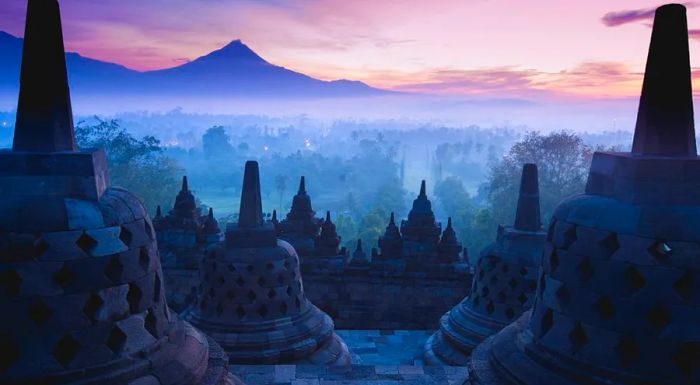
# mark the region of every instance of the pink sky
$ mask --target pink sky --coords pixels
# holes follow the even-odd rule
[[[238,37],[268,61],[323,79],[345,78],[364,81],[378,87],[441,93],[496,94],[506,97],[541,93],[572,94],[579,96],[630,96],[638,94],[650,35],[648,11],[662,3],[645,0],[526,0],[143,0],[61,0],[66,48],[94,58],[120,63],[138,70],[171,67],[205,54]],[[0,29],[21,37],[23,31],[25,0],[3,0],[0,4]],[[689,4],[689,28],[700,29],[700,8]],[[691,41],[691,60],[700,67],[700,39]]]

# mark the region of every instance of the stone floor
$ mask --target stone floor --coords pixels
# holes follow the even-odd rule
[[[368,385],[372,384],[383,385],[463,385],[468,378],[467,369],[463,367],[445,367],[423,366],[422,355],[423,345],[432,332],[428,331],[406,331],[400,330],[390,331],[368,330],[341,330],[336,333],[343,338],[353,354],[353,365],[349,367],[330,367],[307,365],[276,365],[272,366],[252,365],[231,365],[230,370],[248,385]]]

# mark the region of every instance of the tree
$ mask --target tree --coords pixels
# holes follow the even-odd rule
[[[451,216],[461,211],[468,211],[472,209],[471,199],[469,193],[467,192],[461,179],[457,177],[451,176],[437,183],[434,190],[434,194],[441,205],[446,215]]]
[[[124,187],[137,195],[142,200],[149,211],[154,212],[157,205],[165,207],[170,207],[179,188],[180,178],[184,171],[180,167],[176,161],[164,155],[159,140],[152,136],[146,136],[140,139],[134,137],[115,120],[105,121],[97,118],[98,123],[94,125],[89,125],[84,122],[79,122],[75,129],[76,141],[80,148],[103,148],[106,153],[109,165],[109,172],[112,185]]]
[[[498,223],[511,224],[514,218],[522,167],[526,163],[537,163],[539,173],[540,197],[541,210],[543,221],[547,222],[553,213],[553,210],[559,202],[568,197],[584,191],[593,151],[583,141],[577,134],[561,131],[544,135],[534,132],[529,133],[519,142],[515,144],[503,158],[492,166],[489,181],[489,190],[488,201],[494,218]]]
[[[286,175],[283,175],[279,174],[275,176],[275,187],[277,191],[279,194],[279,209],[282,210],[283,206],[283,199],[287,186],[287,179]]]
[[[224,127],[220,126],[214,126],[209,128],[202,137],[202,143],[204,154],[208,158],[230,157],[233,153],[233,147],[230,142],[230,138],[226,133]]]

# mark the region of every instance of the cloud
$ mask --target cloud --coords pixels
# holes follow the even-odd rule
[[[653,19],[655,14],[656,8],[647,8],[643,9],[624,10],[606,13],[601,19],[604,24],[609,27],[613,27],[635,22]],[[682,4],[689,8],[694,7],[698,4],[694,2],[690,2]]]

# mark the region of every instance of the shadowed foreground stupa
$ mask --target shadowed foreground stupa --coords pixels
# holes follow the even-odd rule
[[[555,211],[547,237],[535,303],[532,310],[478,347],[472,354],[471,373],[475,384],[525,384],[529,385],[580,384],[696,384],[700,383],[700,228],[700,161],[696,152],[685,6],[674,4],[660,7],[656,12],[639,109],[632,153],[595,153],[591,166],[586,193],[562,202]]]
[[[218,345],[170,312],[166,304],[159,258],[152,224],[139,200],[126,190],[109,187],[106,158],[102,150],[76,150],[58,3],[54,0],[29,0],[28,4],[18,110],[12,150],[0,151],[0,294],[0,384],[183,384],[233,384],[227,369],[227,358]]]
[[[426,342],[426,362],[432,364],[455,365],[462,366],[467,365],[471,351],[486,338],[496,333],[519,317],[532,306],[545,236],[540,219],[539,194],[537,168],[535,164],[526,164],[523,168],[515,222],[513,226],[498,226],[497,241],[484,249],[477,263],[470,296],[465,299],[441,318],[439,331]]]
[[[202,262],[200,272],[201,286],[197,303],[188,312],[189,319],[219,342],[228,353],[232,363],[252,364],[303,363],[330,365],[345,365],[350,363],[350,355],[343,341],[335,334],[333,322],[329,316],[322,312],[308,300],[304,292],[297,253],[289,243],[277,239],[272,223],[263,221],[258,164],[252,161],[246,163],[243,184],[239,217],[239,222],[227,225],[225,242],[208,252]]]

